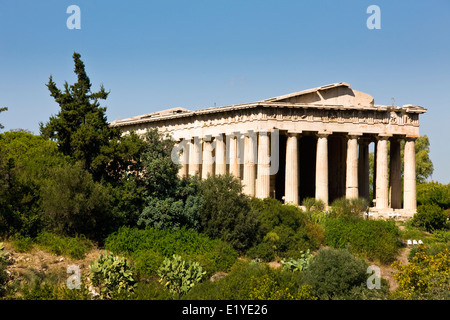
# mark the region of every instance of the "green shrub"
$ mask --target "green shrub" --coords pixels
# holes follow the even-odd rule
[[[185,295],[190,290],[198,283],[201,281],[206,272],[203,269],[198,262],[194,262],[182,260],[181,256],[177,255],[173,255],[171,259],[167,258],[164,260],[161,266],[158,270],[158,274],[160,277],[160,282],[173,294],[177,296]]]
[[[106,252],[89,265],[90,272],[89,276],[92,282],[93,286],[98,287],[100,291],[100,299],[111,299],[118,296],[128,296],[133,292],[136,285],[135,275],[133,266],[129,264],[125,258],[118,257],[111,253]]]
[[[450,300],[450,250],[446,249],[434,255],[428,253],[424,250],[418,251],[408,264],[403,264],[396,260],[391,266],[397,271],[393,276],[399,285],[393,296],[402,299],[440,300]]]
[[[37,245],[42,248],[47,250],[56,255],[64,255],[76,260],[83,259],[87,253],[91,249],[93,245],[91,241],[87,239],[83,236],[69,237],[63,236],[59,236],[53,233],[47,232],[41,232],[35,240]]]
[[[376,220],[356,219],[336,218],[330,220],[326,223],[325,234],[325,243],[330,246],[336,248],[345,248],[350,245],[352,251],[372,260],[378,260],[383,263],[389,262],[395,258],[398,252],[400,246],[399,237],[399,231],[393,220]]]
[[[183,228],[177,231],[163,230],[152,228],[142,229],[123,227],[116,232],[108,236],[105,242],[105,248],[117,254],[123,254],[134,260],[139,260],[139,268],[152,265],[152,262],[144,262],[145,256],[139,257],[144,251],[152,251],[164,257],[170,257],[176,254],[191,258],[195,257],[195,260],[200,262],[209,275],[217,271],[227,271],[230,266],[237,260],[238,254],[229,244],[217,239],[212,240],[206,235],[190,229]],[[153,266],[146,271],[154,270]]]
[[[302,272],[295,273],[282,271],[279,269],[273,269],[266,265],[250,261],[238,261],[232,268],[229,274],[225,277],[213,282],[207,281],[200,283],[191,290],[184,298],[189,300],[194,299],[205,300],[256,300],[260,299],[269,300],[275,299],[280,300],[290,300],[297,299],[301,300],[314,299],[310,292],[310,287],[304,286],[302,282]]]
[[[170,292],[156,279],[153,279],[147,282],[142,281],[138,282],[134,294],[130,298],[137,300],[168,300],[173,298]]]
[[[331,206],[331,215],[335,217],[352,217],[356,218],[361,216],[363,212],[367,211],[368,205],[366,198],[358,198],[348,199],[344,197],[334,200]]]
[[[19,234],[13,238],[13,245],[16,251],[20,253],[29,252],[30,252],[33,247],[33,239],[29,236],[23,236]]]
[[[44,282],[43,283],[41,279],[37,278],[32,285],[25,283],[21,290],[21,298],[25,300],[57,300],[57,288],[55,285],[48,283]]]
[[[247,254],[251,257],[258,255],[266,261],[268,259],[261,256],[265,253],[268,257],[272,257],[271,251],[274,250],[276,256],[288,258],[288,257],[299,258],[300,252],[309,249],[313,250],[318,248],[323,242],[324,237],[323,232],[323,228],[312,220],[307,213],[303,212],[299,207],[290,205],[283,205],[280,201],[270,198],[261,200],[259,199],[252,199],[251,204],[253,209],[259,213],[260,224],[260,232],[262,239],[262,243],[268,243],[264,245],[257,246]]]
[[[296,271],[302,271],[306,270],[309,266],[310,263],[313,256],[308,249],[306,252],[301,251],[301,255],[300,258],[296,259],[290,258],[281,260],[280,262],[284,269],[282,270],[295,272]]]
[[[77,234],[83,234],[92,239],[99,239],[106,233],[108,224],[110,220],[108,216],[111,200],[108,188],[94,181],[92,176],[88,171],[84,170],[81,164],[72,165],[66,164],[60,167],[51,168],[48,178],[44,182],[41,188],[41,195],[42,201],[41,205],[48,228],[60,235],[73,236]]]
[[[435,204],[444,209],[450,208],[450,184],[445,185],[434,181],[422,183],[417,184],[417,201],[418,205],[431,204]]]
[[[191,228],[195,230],[200,230],[200,210],[203,203],[202,197],[190,195],[185,202],[181,199],[178,200],[170,197],[162,199],[155,198],[151,198],[142,212],[137,223],[139,225],[154,227],[160,229],[168,229],[177,230],[182,227]]]
[[[274,246],[272,243],[266,242],[262,242],[253,247],[247,251],[247,256],[250,258],[255,259],[259,259],[262,261],[269,262],[274,260],[275,258],[275,251]]]
[[[448,216],[441,207],[436,204],[426,204],[420,205],[417,209],[417,213],[413,216],[412,220],[412,224],[417,227],[421,228],[429,232],[437,229],[441,229],[445,227]]]
[[[164,256],[161,254],[153,250],[142,250],[136,252],[132,254],[132,258],[135,264],[136,271],[141,275],[149,276],[157,274],[158,269],[164,260]]]
[[[220,239],[231,244],[233,248],[241,252],[245,251],[252,247],[256,243],[259,229],[259,222],[257,214],[251,207],[249,197],[242,193],[242,187],[240,180],[231,175],[210,176],[200,182],[200,195],[203,199],[200,216],[202,231],[211,238],[216,239]]]
[[[364,260],[355,257],[347,249],[339,249],[329,248],[319,250],[312,260],[309,266],[304,273],[304,282],[312,286],[313,290],[313,294],[322,299],[329,299],[342,297],[349,293],[353,288],[365,285],[367,279],[366,274],[367,266]]]
[[[311,214],[315,213],[322,212],[325,210],[325,204],[322,200],[313,198],[306,198],[302,201],[302,205],[306,208],[306,212],[311,215]]]

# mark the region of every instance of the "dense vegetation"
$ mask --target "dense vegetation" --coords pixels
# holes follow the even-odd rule
[[[368,204],[362,199],[336,199],[327,212],[323,203],[310,198],[303,200],[304,210],[297,206],[285,205],[274,199],[256,199],[243,195],[240,181],[229,175],[214,176],[201,180],[195,177],[181,179],[177,175],[179,167],[170,160],[174,142],[151,129],[142,137],[132,133],[122,137],[116,129],[108,127],[105,110],[98,102],[107,98],[108,94],[103,87],[94,94],[79,55],[74,53],[76,83],[59,90],[51,77],[46,87],[62,110],[45,124],[41,124],[41,134],[37,135],[21,130],[0,134],[0,236],[11,245],[15,252],[29,252],[37,248],[78,261],[85,258],[94,247],[106,250],[99,258],[91,263],[88,274],[83,276],[77,290],[66,287],[67,274],[50,275],[40,273],[28,278],[12,279],[6,271],[12,260],[4,246],[0,244],[0,296],[12,299],[305,299],[448,299],[450,233],[449,228],[450,186],[424,180],[432,169],[427,157],[428,139],[421,144],[417,155],[425,165],[418,180],[418,213],[403,226],[393,220],[372,220],[363,216]],[[386,281],[382,279],[380,289],[370,290],[367,286],[367,267],[372,264],[392,264],[408,239],[423,239],[424,245],[411,248],[407,266],[396,262],[392,265],[397,271],[398,289],[392,294]],[[272,268],[267,262],[278,262],[282,267]]]

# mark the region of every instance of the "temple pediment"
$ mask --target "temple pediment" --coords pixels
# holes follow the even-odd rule
[[[177,119],[185,122],[196,118],[202,121],[219,121],[216,119],[227,119],[231,113],[237,122],[241,119],[256,119],[260,116],[264,119],[271,119],[275,114],[279,121],[288,120],[293,117],[296,121],[323,122],[329,123],[336,122],[344,122],[365,124],[392,123],[399,125],[410,124],[418,127],[418,114],[425,113],[427,109],[419,106],[411,105],[397,106],[375,105],[373,97],[366,93],[352,89],[348,83],[341,82],[292,93],[254,102],[195,110],[190,110],[178,107],[119,120],[113,121],[110,126],[128,126],[139,125],[152,122],[157,123]],[[255,110],[262,107],[267,110],[260,115]],[[297,109],[292,115],[290,109]],[[180,120],[189,118],[190,120]]]
[[[280,102],[304,104],[311,104],[330,105],[370,107],[374,107],[374,100],[372,96],[368,94],[355,90],[351,89],[350,85],[343,82],[323,86],[284,95],[264,100],[264,102]]]

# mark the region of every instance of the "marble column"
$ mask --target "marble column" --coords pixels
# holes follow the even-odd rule
[[[416,195],[416,168],[415,145],[415,138],[405,138],[404,161],[404,209],[415,213],[417,208]]]
[[[400,145],[400,141],[394,138],[390,140],[390,200],[391,208],[400,209],[401,207],[401,166]]]
[[[388,137],[384,136],[379,136],[377,143],[377,155],[376,178],[376,209],[383,209],[388,208],[389,204],[389,185],[388,162]]]
[[[180,158],[181,162],[181,166],[179,170],[178,174],[180,178],[187,177],[188,175],[189,152],[190,145],[188,140],[182,140],[179,142],[179,146],[181,150]]]
[[[255,140],[256,140],[256,132],[248,132],[245,136],[244,162],[244,171],[243,192],[250,196],[255,196],[255,183],[256,163],[255,165],[256,153],[257,153]]]
[[[240,138],[233,134],[233,135],[228,136],[227,143],[229,143],[229,173],[234,176],[240,179],[240,166],[238,156],[238,138]]]
[[[218,175],[222,175],[226,174],[226,148],[223,134],[220,134],[215,137],[215,174]]]
[[[189,175],[192,176],[196,175],[200,175],[200,166],[201,162],[202,148],[201,140],[199,137],[195,137],[190,141],[189,162]]]
[[[285,189],[285,203],[298,204],[299,202],[299,176],[298,153],[298,137],[296,133],[288,133],[286,145],[286,154]]]
[[[206,179],[209,175],[213,175],[214,171],[213,162],[213,150],[211,140],[211,136],[208,136],[204,138],[203,145],[202,166],[202,179]]]
[[[270,197],[270,138],[268,132],[261,132],[258,134],[257,157],[258,161],[257,166],[256,197],[262,199]]]
[[[348,135],[347,146],[346,171],[346,198],[350,199],[359,197],[358,196],[358,138],[356,135]]]
[[[316,168],[315,199],[322,200],[328,206],[328,134],[323,134],[319,133],[317,143]]]
[[[369,181],[369,169],[370,171],[369,162],[369,140],[366,138],[360,138],[359,143],[358,171],[358,187],[359,197],[367,199],[367,203],[369,203],[370,194]]]

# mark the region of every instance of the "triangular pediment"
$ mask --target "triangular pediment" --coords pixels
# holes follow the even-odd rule
[[[304,104],[334,105],[351,106],[368,106],[372,107],[374,104],[374,100],[372,96],[368,94],[355,90],[351,89],[350,85],[343,82],[341,82],[292,93],[264,100],[264,102],[280,102]]]

